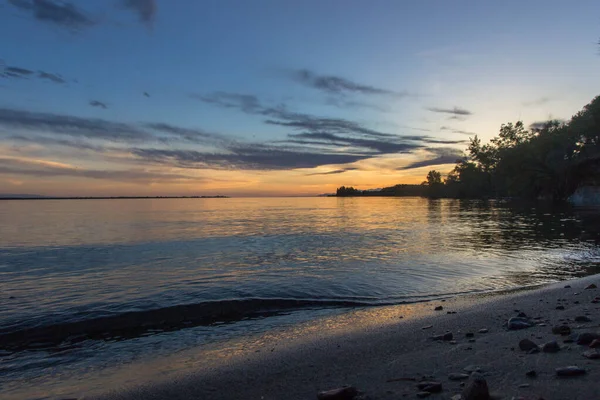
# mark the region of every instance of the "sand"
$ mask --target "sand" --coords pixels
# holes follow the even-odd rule
[[[178,378],[155,383],[141,382],[139,386],[113,390],[98,397],[104,399],[258,399],[316,399],[317,392],[352,384],[371,399],[390,399],[417,398],[416,381],[425,378],[442,382],[443,392],[430,395],[428,399],[450,399],[463,390],[461,382],[448,379],[450,373],[466,373],[465,369],[480,368],[495,399],[600,399],[600,359],[590,360],[581,354],[590,348],[573,343],[563,343],[569,337],[552,334],[552,326],[567,323],[574,335],[584,332],[600,332],[600,304],[591,303],[600,293],[600,289],[583,289],[593,282],[600,287],[600,274],[588,277],[549,285],[536,289],[489,296],[466,296],[408,306],[387,307],[350,313],[338,319],[330,319],[294,335],[281,335],[261,341],[259,345],[229,357],[219,363],[208,361],[202,368]],[[540,345],[556,340],[561,348],[558,352],[529,354],[519,349],[519,342],[526,338]],[[507,320],[522,311],[535,322],[535,326],[521,330],[507,330]],[[557,378],[555,368],[576,365],[586,370],[586,375],[568,378]],[[453,341],[435,341],[430,337],[452,331]],[[575,317],[586,315],[592,322],[574,322]],[[525,373],[536,370],[537,377],[531,379]],[[471,343],[466,336],[467,331],[475,334]],[[442,306],[444,310],[434,311],[436,306]],[[556,309],[561,304],[565,310]],[[478,333],[485,328],[488,333]]]

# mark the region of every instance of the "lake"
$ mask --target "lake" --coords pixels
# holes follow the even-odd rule
[[[322,198],[74,200],[0,201],[0,391],[18,398],[24,387],[34,385],[50,393],[68,377],[101,373],[106,369],[304,321],[330,313],[340,313],[354,308],[415,302],[469,293],[510,289],[599,272],[600,213],[595,209],[422,198]]]

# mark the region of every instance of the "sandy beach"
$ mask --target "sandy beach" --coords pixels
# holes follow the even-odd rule
[[[434,399],[455,399],[470,385],[469,376],[475,370],[486,380],[492,399],[599,399],[600,361],[588,344],[577,344],[581,334],[599,332],[600,306],[594,299],[600,295],[600,289],[585,288],[593,284],[600,285],[600,275],[595,275],[532,289],[501,294],[466,296],[405,306],[384,307],[344,316],[339,324],[335,319],[320,323],[320,328],[308,329],[289,336],[278,336],[263,340],[255,346],[218,362],[209,361],[201,368],[178,378],[156,383],[140,382],[140,386],[111,391],[95,398],[108,400],[151,399],[316,399],[319,392],[350,385],[362,393],[362,398],[383,399],[415,398],[422,396]],[[441,383],[442,390],[436,393],[425,393],[416,387],[422,380]],[[575,365],[583,370],[579,376],[559,377],[556,369]],[[531,326],[516,330],[508,329],[508,320],[520,316],[513,323]]]

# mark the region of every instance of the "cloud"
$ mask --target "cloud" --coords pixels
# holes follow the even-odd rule
[[[526,106],[538,106],[543,105],[547,103],[552,101],[553,100],[549,97],[545,96],[537,99],[530,101],[523,102],[523,105]]]
[[[432,107],[426,109],[432,112],[439,113],[453,114],[456,116],[468,116],[473,114],[472,112],[465,109],[459,107],[455,107],[451,109]]]
[[[77,31],[88,26],[93,25],[93,21],[77,8],[73,3],[66,1],[42,0],[8,0],[9,3],[23,11],[29,13],[37,20],[47,23],[54,24],[61,27],[66,28],[72,31]]]
[[[337,98],[331,97],[326,99],[325,104],[333,106],[342,109],[348,109],[348,108],[352,109],[359,108],[370,109],[382,112],[388,112],[390,109],[386,107],[375,104],[364,102],[358,101],[354,101],[346,100],[342,98]]]
[[[91,100],[89,103],[90,106],[95,107],[106,109],[108,108],[107,104],[103,102],[96,100]]]
[[[464,157],[463,153],[457,149],[451,148],[429,148],[428,151],[438,156],[431,159],[423,160],[411,163],[406,166],[399,168],[401,170],[405,170],[425,167],[438,165],[449,164],[453,164],[457,162],[457,160],[463,159]]]
[[[143,169],[111,170],[104,170],[77,168],[66,164],[49,162],[48,161],[11,157],[0,157],[0,173],[41,177],[64,177],[87,178],[138,183],[185,181],[198,181],[207,179],[177,173],[168,173]]]
[[[40,79],[44,79],[49,80],[55,83],[63,84],[67,82],[59,75],[58,74],[54,74],[42,71],[38,71],[38,76]]]
[[[110,149],[105,146],[95,145],[79,140],[74,140],[60,139],[41,136],[30,137],[19,135],[14,135],[6,138],[7,141],[20,142],[30,144],[35,144],[47,146],[57,146],[73,148],[80,150],[89,150],[97,152],[104,152]]]
[[[346,168],[329,171],[328,172],[312,173],[307,174],[304,176],[309,176],[328,175],[341,174],[346,172],[349,171],[358,170],[358,168],[352,167],[350,168]]]
[[[387,89],[379,88],[374,86],[357,83],[349,80],[342,77],[330,75],[319,75],[312,71],[307,69],[290,70],[289,76],[295,81],[308,87],[322,91],[329,94],[344,94],[381,95],[389,95],[399,97],[404,97],[410,95],[405,92],[397,92]]]
[[[537,131],[547,128],[555,123],[561,124],[565,121],[561,119],[550,119],[552,120],[540,121],[536,121],[530,124],[529,127],[530,130]]]
[[[146,24],[151,25],[155,19],[157,11],[157,6],[155,0],[121,0],[121,3],[124,8],[129,9],[134,12],[138,14],[140,21]]]
[[[145,161],[182,168],[190,168],[201,169],[205,168],[220,169],[267,170],[284,170],[300,168],[312,168],[325,165],[350,163],[371,157],[368,155],[311,152],[307,149],[301,150],[287,149],[273,146],[254,144],[239,144],[229,148],[227,153],[209,153],[192,150],[146,149],[139,148],[131,150],[133,154]]]
[[[171,139],[183,140],[191,142],[203,143],[222,142],[227,142],[229,139],[222,135],[208,132],[198,129],[180,127],[164,123],[145,123],[143,126],[159,132],[166,133],[169,137],[161,137],[162,141],[167,142]]]
[[[344,137],[326,132],[306,132],[304,133],[287,135],[293,139],[301,139],[294,143],[307,144],[330,144],[344,147],[351,146],[355,148],[361,148],[375,151],[382,154],[397,153],[405,153],[423,147],[421,145],[414,143],[410,140],[399,140],[395,141],[357,138],[351,137]]]
[[[24,68],[23,68],[11,66],[6,66],[8,67],[5,67],[4,71],[12,74],[21,76],[23,77],[28,76],[34,73],[35,72]]]
[[[454,133],[464,134],[465,135],[470,135],[468,136],[473,135],[477,135],[477,133],[461,130],[453,130]]]

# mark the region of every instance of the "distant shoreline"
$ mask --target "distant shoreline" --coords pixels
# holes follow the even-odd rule
[[[229,198],[229,196],[217,195],[219,196],[137,196],[97,197],[0,197],[0,201],[3,200],[111,200],[134,199],[200,199],[223,198]]]

